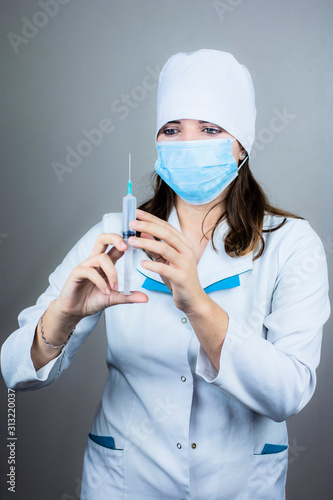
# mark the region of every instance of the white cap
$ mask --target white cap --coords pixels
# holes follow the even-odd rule
[[[256,117],[255,96],[251,75],[246,67],[238,63],[234,56],[226,52],[210,49],[202,49],[195,52],[185,53],[178,53],[170,57],[160,72],[157,102],[157,125],[156,138],[158,132],[163,125],[172,120],[189,119],[201,120],[213,123],[220,126],[237,139],[250,156],[255,136],[255,121]]]

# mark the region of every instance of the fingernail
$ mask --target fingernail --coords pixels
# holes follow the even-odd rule
[[[144,216],[145,212],[139,209],[137,209],[137,214],[142,216],[143,214]]]
[[[135,244],[135,243],[137,239],[136,237],[130,237],[128,240],[129,244]]]
[[[121,242],[119,246],[120,246],[120,248],[126,249],[126,243],[122,242]]]
[[[134,220],[130,222],[129,225],[130,227],[134,229],[138,228],[139,224],[139,222]]]
[[[106,294],[110,294],[111,292],[111,290],[107,287],[106,289],[105,287],[104,293]]]

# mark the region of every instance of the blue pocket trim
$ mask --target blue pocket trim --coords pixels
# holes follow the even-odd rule
[[[89,438],[96,443],[106,448],[115,450],[117,449],[115,446],[114,438],[110,436],[103,436],[95,435],[91,433],[89,433]]]
[[[286,445],[282,445],[272,444],[266,443],[263,448],[261,455],[270,454],[279,453],[287,449],[289,447]]]
[[[239,275],[237,275],[230,277],[226,278],[204,288],[205,292],[207,293],[211,292],[235,287],[240,286],[240,282]],[[166,285],[157,281],[147,277],[142,285],[142,288],[152,291],[157,291],[169,293],[172,293]]]

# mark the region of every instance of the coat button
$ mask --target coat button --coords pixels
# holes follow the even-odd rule
[[[185,376],[181,376],[181,381],[184,382],[186,381],[186,377]]]
[[[184,318],[181,318],[181,321],[184,325],[187,321],[187,318],[186,317],[182,317]]]
[[[179,443],[177,443],[177,448],[180,449],[182,448],[182,445]]]
[[[191,445],[192,449],[195,449],[197,445],[195,444],[197,443],[192,443]]]

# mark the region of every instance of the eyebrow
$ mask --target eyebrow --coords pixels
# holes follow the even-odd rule
[[[182,122],[178,121],[170,121],[166,123],[170,124],[175,123],[177,124],[179,124]],[[199,120],[199,123],[212,123],[210,122]]]

